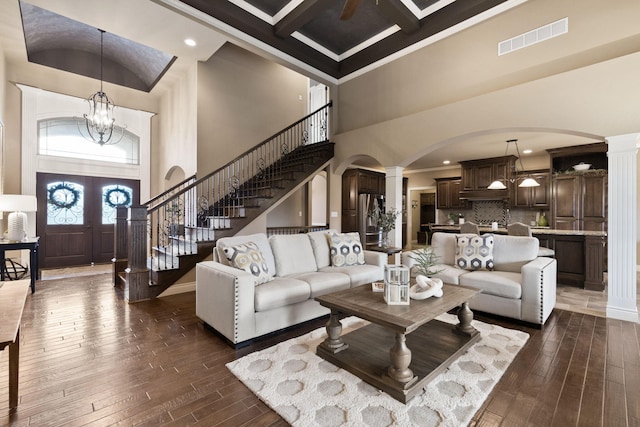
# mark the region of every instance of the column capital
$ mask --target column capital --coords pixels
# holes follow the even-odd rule
[[[608,145],[608,153],[625,153],[631,151],[636,151],[640,146],[640,133],[631,133],[633,134],[628,134],[606,137],[605,140]]]

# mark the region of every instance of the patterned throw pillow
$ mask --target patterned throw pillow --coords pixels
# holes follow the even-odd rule
[[[229,261],[231,266],[245,271],[250,273],[258,278],[258,284],[265,283],[273,279],[268,266],[261,252],[256,244],[251,242],[234,246],[224,247],[223,250],[226,257]]]
[[[456,266],[462,269],[469,270],[494,270],[494,265],[493,256],[494,234],[485,234],[483,235],[464,236],[460,235],[456,236],[457,243],[455,261]]]
[[[363,248],[360,239],[359,233],[355,232],[351,233],[334,233],[330,234],[330,243],[331,265],[337,267],[357,265],[361,265],[365,264]]]

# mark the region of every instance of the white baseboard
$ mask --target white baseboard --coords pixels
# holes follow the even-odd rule
[[[177,284],[171,286],[157,297],[163,297],[178,294],[189,292],[192,292],[196,290],[196,281],[192,282],[188,282]]]
[[[640,323],[640,319],[639,319],[637,310],[622,308],[621,307],[607,306],[606,311],[606,317],[615,319],[637,323]]]

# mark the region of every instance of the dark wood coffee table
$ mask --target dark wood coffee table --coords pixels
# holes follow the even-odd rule
[[[453,285],[443,285],[444,295],[440,298],[431,297],[425,300],[412,300],[409,306],[387,305],[384,301],[382,293],[372,292],[370,284],[317,297],[320,304],[331,309],[331,314],[326,326],[328,337],[317,347],[317,355],[357,376],[373,386],[386,392],[397,400],[405,403],[422,391],[423,387],[480,338],[480,334],[471,324],[473,316],[467,302],[480,291],[475,289]],[[355,330],[343,336],[339,317],[340,313],[355,316],[370,321],[369,325]],[[436,320],[437,316],[459,306],[458,324],[454,325]]]

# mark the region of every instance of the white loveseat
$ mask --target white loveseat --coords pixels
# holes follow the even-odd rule
[[[441,270],[435,277],[442,279],[446,283],[466,286],[482,290],[469,304],[472,309],[508,317],[540,325],[544,324],[554,307],[556,299],[556,285],[557,263],[554,258],[537,256],[539,242],[537,238],[502,235],[493,235],[494,241],[492,252],[493,262],[493,270],[478,270],[470,271],[459,267],[455,264],[457,244],[457,236],[471,236],[435,232],[432,237],[431,246],[438,258],[439,265],[434,269]],[[402,254],[402,263],[412,268],[416,261],[411,257],[412,252],[406,252]]]
[[[315,301],[315,297],[328,293],[373,282],[383,279],[387,256],[383,253],[363,250],[365,265],[333,266],[330,251],[329,233],[336,233],[333,229],[305,234],[266,236],[265,233],[219,239],[214,250],[214,261],[199,262],[196,268],[196,314],[201,320],[221,334],[235,345],[274,331],[328,314],[329,310]],[[252,241],[259,249],[269,272],[270,280],[259,285],[258,276],[231,266],[223,249],[234,248]]]

